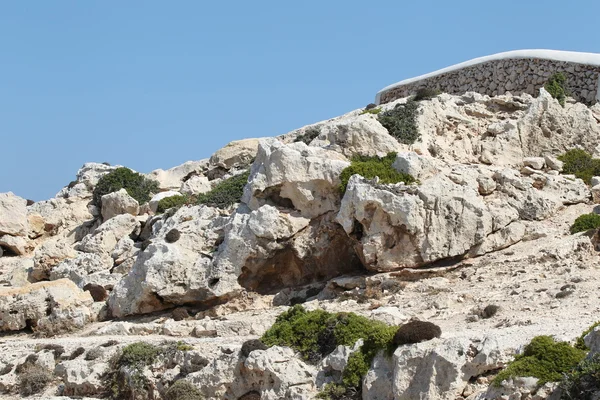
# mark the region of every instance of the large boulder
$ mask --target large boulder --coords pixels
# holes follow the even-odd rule
[[[147,313],[181,304],[195,304],[214,297],[211,288],[216,283],[210,283],[209,273],[213,255],[219,239],[219,231],[227,219],[220,216],[218,210],[204,206],[182,207],[170,218],[156,222],[153,228],[155,234],[147,248],[139,253],[131,270],[115,287],[108,302],[113,316],[119,317],[132,314]],[[175,229],[181,234],[176,242],[169,242],[166,235]]]
[[[379,122],[376,116],[371,114],[366,114],[362,115],[353,115],[342,118],[332,122],[322,124],[319,128],[321,135],[310,144],[313,146],[320,146],[335,151],[344,155],[349,158],[359,155],[362,156],[384,156],[389,153],[399,151],[407,148],[407,146],[401,144],[393,137],[388,132]]]
[[[149,178],[158,181],[160,190],[178,190],[187,177],[196,174],[200,174],[208,167],[208,160],[201,160],[199,161],[188,161],[183,164],[167,170],[157,169],[148,174]]]
[[[0,193],[0,234],[6,234],[14,236],[26,236],[28,232],[27,207],[27,201],[24,199],[15,195],[11,192]]]
[[[77,250],[88,253],[94,253],[100,255],[105,254],[110,255],[115,248],[119,240],[136,232],[139,228],[140,224],[136,218],[130,214],[121,214],[107,220],[91,233],[85,236],[76,246]]]
[[[78,287],[83,288],[88,284],[99,284],[107,289],[111,289],[120,277],[119,275],[111,276],[110,271],[113,265],[113,261],[111,257],[105,254],[100,255],[92,253],[79,253],[76,257],[65,260],[54,267],[50,273],[50,279],[55,280],[67,278],[74,282]]]
[[[339,188],[341,171],[351,164],[344,157],[338,153],[315,147],[310,147],[300,142],[286,145],[276,139],[265,139],[260,141],[257,157],[253,165],[249,180],[249,184],[245,186],[243,200],[253,211],[266,204],[299,210],[303,217],[312,218],[338,209],[340,200]]]
[[[31,249],[31,245],[29,241],[23,237],[19,236],[4,235],[0,235],[0,246],[11,251],[17,255],[24,255]]]
[[[101,209],[103,220],[106,221],[117,215],[128,214],[135,216],[139,215],[139,203],[132,197],[128,193],[125,188],[105,195],[101,198],[102,205],[102,209]]]
[[[88,292],[84,292],[68,279],[49,282],[41,282],[17,288],[0,288],[0,331],[16,331],[28,328],[46,334],[57,334],[81,328],[93,319],[89,308],[94,301]]]
[[[29,272],[29,277],[30,281],[35,282],[48,279],[51,270],[63,260],[76,257],[77,253],[73,247],[74,238],[64,231],[57,235],[52,237],[36,247],[34,254],[34,266]]]
[[[231,142],[213,154],[209,160],[210,164],[228,170],[234,167],[243,167],[249,165],[256,156],[258,148],[259,139],[244,139]]]

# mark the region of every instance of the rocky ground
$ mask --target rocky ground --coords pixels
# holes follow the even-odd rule
[[[347,362],[349,349],[341,347],[316,365],[305,362],[289,348],[275,346],[265,350],[243,351],[243,343],[261,336],[290,305],[300,303],[309,311],[352,312],[396,326],[415,319],[430,321],[442,327],[441,338],[398,348],[393,356],[377,355],[363,381],[362,399],[546,399],[553,390],[552,383],[539,388],[526,382],[509,382],[501,388],[489,386],[490,379],[534,336],[546,334],[571,342],[598,318],[600,274],[595,235],[588,233],[569,234],[569,227],[579,215],[594,212],[599,188],[562,173],[558,155],[578,146],[594,154],[600,142],[600,107],[570,102],[563,108],[542,89],[539,96],[442,95],[420,103],[417,125],[422,138],[413,145],[399,144],[378,121],[376,115],[356,111],[273,138],[251,139],[231,143],[207,160],[190,162],[166,171],[159,170],[146,175],[158,182],[160,192],[147,204],[140,204],[123,190],[102,197],[101,208],[91,200],[99,178],[118,167],[90,163],[53,199],[32,204],[12,194],[0,194],[0,285],[0,390],[4,399],[19,398],[23,371],[35,364],[52,373],[39,398],[106,398],[113,383],[107,373],[115,369],[115,359],[126,345],[141,342],[165,347],[164,355],[142,371],[149,388],[145,398],[161,399],[178,378],[191,382],[206,399],[313,399],[326,382],[337,379]],[[249,168],[251,172],[239,205],[222,208],[191,204],[163,214],[155,213],[159,199],[178,193],[199,195]],[[342,197],[339,190],[340,174],[354,156],[380,156],[397,151],[394,168],[418,178],[418,185],[383,184],[354,175]],[[122,380],[135,385],[135,371],[124,370]],[[390,110],[404,99],[382,107]]]

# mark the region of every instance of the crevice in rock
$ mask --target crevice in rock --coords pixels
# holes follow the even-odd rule
[[[312,220],[308,228],[304,230],[293,238],[282,244],[283,247],[266,260],[258,257],[250,260],[242,267],[242,271],[238,278],[238,283],[247,290],[254,291],[260,294],[274,294],[285,288],[295,288],[317,282],[322,282],[341,275],[355,273],[366,273],[363,265],[355,251],[351,240],[340,225],[333,221],[334,213],[328,213]]]
[[[264,199],[267,204],[272,206],[279,207],[286,209],[295,209],[294,205],[291,199],[281,196],[281,189],[282,185],[278,185],[276,186],[270,187],[264,190],[263,192],[255,193],[255,197],[259,199]]]

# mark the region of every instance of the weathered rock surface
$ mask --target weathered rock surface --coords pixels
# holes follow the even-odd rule
[[[11,192],[6,193],[0,193],[0,234],[5,234],[15,236],[26,236],[28,228],[26,200],[15,195]]]
[[[210,164],[228,170],[234,167],[243,167],[249,165],[256,155],[258,149],[259,139],[245,139],[231,142],[224,147],[220,149],[212,155],[209,161]]]
[[[159,188],[162,190],[177,190],[180,188],[186,177],[195,174],[200,174],[208,167],[208,160],[201,160],[199,161],[189,161],[183,164],[167,170],[157,169],[148,174],[150,178],[159,182]]]
[[[139,203],[129,195],[125,189],[121,189],[118,191],[104,195],[101,200],[102,204],[102,216],[104,221],[107,221],[117,215],[128,214],[135,216],[139,215]]]
[[[56,334],[81,328],[93,319],[89,307],[93,301],[89,293],[81,291],[74,283],[69,280],[65,279],[51,282],[41,282],[18,288],[0,288],[0,331],[16,331],[31,327],[36,331],[48,334]]]

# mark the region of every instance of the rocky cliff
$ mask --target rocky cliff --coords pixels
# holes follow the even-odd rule
[[[30,395],[43,398],[264,399],[360,398],[365,399],[543,399],[562,395],[556,383],[516,376],[493,385],[491,380],[537,335],[551,335],[557,340],[572,341],[598,319],[599,261],[594,230],[571,234],[569,228],[579,215],[593,213],[600,189],[564,172],[559,156],[573,147],[600,154],[600,108],[568,100],[564,107],[542,88],[538,97],[505,95],[492,97],[470,92],[460,95],[442,94],[419,102],[413,121],[420,137],[412,144],[404,144],[379,122],[378,115],[413,100],[403,97],[372,112],[359,110],[273,138],[249,139],[231,143],[207,159],[144,175],[152,196],[147,202],[127,188],[100,193],[98,189],[120,166],[86,163],[72,182],[51,199],[33,204],[11,193],[0,194],[0,351],[0,390],[7,399]],[[349,313],[396,328],[414,320],[431,322],[441,328],[441,335],[373,353],[357,386],[344,388],[352,354],[367,346],[370,338],[333,347],[311,359],[294,346],[268,345],[258,341],[285,311],[299,303],[305,312]],[[384,178],[354,174],[342,183],[349,166],[387,156],[389,173],[412,178],[390,183]],[[595,331],[587,339],[594,354]],[[336,384],[341,393],[327,392]]]

